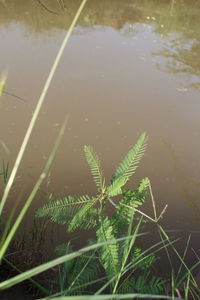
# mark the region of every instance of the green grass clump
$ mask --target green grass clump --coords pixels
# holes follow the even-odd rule
[[[152,275],[150,270],[156,259],[155,254],[151,253],[145,253],[142,249],[135,246],[143,216],[140,216],[135,223],[135,212],[144,202],[149,189],[149,179],[144,177],[136,189],[132,190],[124,187],[130,178],[135,172],[142,157],[143,157],[146,147],[147,136],[144,132],[138,140],[134,147],[132,147],[112,176],[110,183],[106,185],[106,181],[104,177],[99,158],[91,146],[85,146],[84,148],[86,159],[90,168],[92,176],[97,188],[97,194],[91,197],[87,195],[77,196],[67,196],[63,198],[51,200],[36,212],[36,216],[40,217],[49,216],[53,222],[60,224],[66,224],[68,233],[78,230],[86,230],[90,228],[95,228],[96,236],[95,243],[105,243],[112,240],[117,242],[110,244],[106,244],[99,249],[89,253],[89,255],[77,258],[63,265],[60,270],[61,273],[60,278],[62,295],[67,295],[88,293],[91,287],[94,293],[98,291],[94,287],[94,280],[98,288],[99,282],[107,282],[105,289],[110,291],[111,294],[122,293],[136,293],[159,294],[165,291],[165,280]],[[72,249],[71,244],[59,246],[59,252],[62,254],[71,253]],[[114,205],[114,211],[112,215],[108,216],[106,210],[108,204]],[[123,236],[131,236],[131,238],[119,243],[115,240]],[[114,197],[122,197],[116,204]]]
[[[199,267],[200,259],[189,269],[184,260],[188,244],[183,255],[178,252],[174,245],[175,241],[170,239],[162,227],[158,223],[165,211],[166,206],[158,217],[149,179],[144,177],[135,189],[126,188],[126,185],[136,170],[146,148],[147,137],[145,133],[141,135],[134,147],[130,150],[114,173],[110,181],[106,184],[99,158],[91,146],[84,146],[85,155],[97,188],[97,193],[93,197],[86,195],[70,195],[62,198],[52,199],[36,212],[36,216],[41,217],[49,217],[53,222],[65,225],[68,233],[78,230],[86,230],[93,228],[96,235],[94,241],[88,241],[88,246],[74,252],[71,241],[57,247],[58,258],[22,272],[6,258],[6,252],[35,196],[48,173],[53,161],[66,125],[64,122],[54,147],[42,172],[21,211],[13,222],[14,211],[6,222],[2,222],[2,214],[24,154],[34,126],[49,87],[62,54],[77,20],[86,2],[83,0],[67,33],[52,67],[39,99],[14,165],[9,176],[8,167],[4,164],[1,173],[5,186],[0,204],[1,235],[0,242],[0,261],[4,260],[12,268],[20,274],[0,282],[0,291],[7,289],[28,279],[42,292],[46,299],[81,300],[91,299],[95,300],[118,299],[172,299],[199,300],[200,291],[192,272]],[[155,223],[160,234],[161,241],[145,250],[137,245],[140,237],[145,238],[147,233],[141,233],[141,226],[146,219]],[[60,288],[56,294],[50,288],[48,289],[32,279],[36,275],[60,265],[58,279]],[[157,260],[157,252],[165,249],[172,267],[172,275],[170,279],[165,279],[159,276],[155,276],[153,268]],[[149,216],[140,210],[147,197],[151,196],[154,217]],[[170,255],[169,246],[180,260],[180,267],[177,273],[174,269]],[[6,78],[5,75],[0,81],[0,96],[4,93]],[[108,205],[113,205],[113,213],[109,216],[106,209]]]

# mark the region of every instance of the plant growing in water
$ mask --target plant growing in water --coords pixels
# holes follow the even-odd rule
[[[78,229],[87,229],[95,227],[96,231],[96,242],[104,242],[117,239],[121,235],[127,235],[132,237],[119,243],[107,244],[98,251],[91,252],[88,256],[82,256],[64,264],[61,270],[62,275],[60,279],[62,295],[87,292],[86,287],[100,280],[102,273],[107,282],[102,290],[109,287],[111,294],[120,293],[135,292],[152,293],[157,294],[163,291],[165,281],[150,275],[150,268],[155,260],[155,254],[149,254],[147,256],[143,250],[135,246],[136,237],[138,236],[139,228],[142,221],[142,217],[139,218],[135,224],[134,219],[136,209],[144,203],[149,187],[149,178],[143,178],[137,188],[133,190],[124,187],[132,175],[134,174],[139,163],[144,154],[146,147],[147,137],[144,132],[138,140],[134,147],[130,150],[112,176],[111,182],[107,186],[101,167],[99,158],[91,146],[85,146],[84,149],[87,161],[97,188],[97,195],[93,197],[87,195],[77,196],[69,196],[59,199],[51,200],[36,212],[36,216],[40,217],[49,216],[53,222],[67,225],[67,231],[72,232]],[[71,253],[72,249],[71,244],[57,246],[57,251],[61,254]],[[112,216],[108,217],[106,213],[106,207],[107,203],[111,203],[115,208]],[[122,196],[117,205],[112,199],[116,196]],[[138,275],[133,277],[133,273]]]

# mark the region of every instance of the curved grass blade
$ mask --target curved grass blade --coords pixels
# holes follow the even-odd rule
[[[3,290],[15,285],[43,272],[56,266],[70,260],[75,258],[85,253],[101,247],[107,244],[116,244],[116,242],[118,242],[123,241],[123,240],[132,238],[132,236],[126,236],[126,237],[104,242],[93,244],[95,245],[88,246],[72,253],[64,255],[49,262],[42,264],[39,266],[31,269],[11,278],[0,283],[0,290]]]
[[[0,82],[0,98],[4,92],[4,88],[7,80],[7,75],[3,74],[1,77]]]
[[[59,50],[51,69],[37,104],[31,120],[26,133],[20,149],[10,176],[6,186],[4,192],[2,199],[0,203],[0,215],[1,215],[8,196],[10,192],[12,186],[17,172],[19,167],[25,151],[29,140],[41,108],[52,80],[63,53],[69,39],[78,19],[84,7],[87,0],[83,0],[76,14],[66,35]],[[3,91],[2,85],[1,83],[0,89],[0,93],[2,89]]]
[[[141,294],[137,293],[134,293],[130,294],[109,294],[99,295],[95,295],[89,296],[91,295],[75,296],[67,296],[52,298],[43,298],[39,300],[45,300],[49,299],[54,300],[60,299],[58,300],[108,300],[127,299],[160,299],[158,300],[165,299],[172,299],[172,297],[164,295],[143,294]],[[181,299],[176,297],[172,300],[179,300]]]
[[[66,119],[60,131],[54,146],[47,162],[42,173],[41,174],[34,187],[27,200],[17,218],[3,244],[1,248],[0,249],[0,261],[1,261],[12,239],[16,232],[24,217],[34,198],[38,190],[45,178],[54,160],[57,151],[60,144],[60,142],[65,130],[67,119]]]

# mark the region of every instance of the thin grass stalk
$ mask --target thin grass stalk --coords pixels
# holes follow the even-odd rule
[[[45,178],[54,160],[57,151],[59,146],[66,127],[67,119],[66,119],[63,124],[51,153],[42,173],[41,174],[34,187],[17,218],[11,229],[2,246],[0,250],[0,261],[1,261],[8,247],[18,228],[24,217],[34,198],[38,190]]]
[[[188,275],[189,273],[191,277],[194,282],[195,282],[195,280],[190,270],[186,264],[177,250],[174,246],[175,245],[171,245],[172,249],[173,249],[177,256],[180,260],[186,269],[188,273]],[[171,243],[169,238],[168,236],[160,225],[158,225],[158,227],[160,231],[169,242]]]
[[[174,281],[174,288],[177,290],[178,287],[183,283],[186,278],[188,282],[188,278],[189,276],[190,280],[189,282],[193,284],[194,288],[198,290],[199,294],[200,292],[200,288],[199,288],[197,283],[193,275],[192,276],[192,272],[198,265],[199,267],[200,261],[199,261],[195,264],[189,269],[185,262],[176,249],[172,244],[171,246],[171,240],[170,242],[169,238],[162,228],[163,227],[159,226],[166,239],[169,241],[170,245],[180,260],[182,264],[186,269],[187,271],[178,282]],[[161,237],[162,239],[162,236],[160,232],[159,232]],[[173,271],[173,265],[172,267],[172,273]],[[167,254],[168,252],[166,248]],[[195,300],[197,300],[196,298]],[[199,298],[200,300],[200,297]]]
[[[3,93],[4,94],[8,95],[9,96],[13,97],[21,101],[26,102],[26,100],[22,98],[17,95],[4,90]]]
[[[175,298],[175,286],[174,275],[174,271],[172,268],[171,280],[171,284],[172,296],[172,300],[176,299]]]
[[[157,220],[157,214],[155,202],[153,194],[151,184],[149,180],[149,189],[151,197],[153,210],[154,214],[154,219]]]
[[[65,37],[62,43],[54,62],[50,71],[43,89],[37,104],[31,120],[26,133],[18,154],[15,163],[8,181],[4,191],[2,199],[0,203],[0,215],[1,215],[8,196],[14,181],[17,172],[19,167],[25,151],[32,132],[37,119],[41,108],[54,75],[61,58],[65,48],[74,28],[79,17],[87,1],[88,0],[83,0],[75,16]]]
[[[2,173],[0,174],[3,176],[3,180],[4,186],[7,182],[8,174],[9,164],[8,162],[5,166],[5,163],[3,159]]]
[[[185,288],[185,299],[188,300],[189,288],[190,279],[190,275],[188,275],[188,276]]]
[[[83,267],[81,271],[75,278],[67,290],[67,291],[71,291],[71,289],[75,283],[81,275],[82,273],[87,267],[89,263],[94,256],[94,253],[93,256],[91,255],[86,263]]]
[[[170,254],[166,246],[166,240],[165,241],[162,234],[164,233],[162,233],[161,235],[161,231],[160,227],[163,228],[159,225],[157,223],[158,228],[158,232],[162,242],[163,242],[163,244],[167,257],[171,267],[172,272],[173,270],[173,264],[171,259]],[[167,237],[167,241],[170,242],[171,242],[168,236]],[[164,234],[165,238],[166,239],[166,235],[165,236]],[[164,231],[162,228],[163,231],[164,232]]]
[[[145,258],[144,256],[142,259],[137,260],[137,262],[135,263],[131,262],[128,264],[126,266],[123,271],[122,276],[123,276],[132,269],[137,266],[137,264],[142,262]],[[101,287],[95,294],[96,295],[98,295],[102,293],[115,279],[118,275],[118,273],[114,276]],[[146,250],[140,255],[139,254],[138,259],[141,255],[142,256],[146,253],[152,250],[157,246],[161,244],[163,244],[163,242],[161,241],[150,247]],[[156,253],[161,250],[167,246],[163,246],[160,248],[155,250],[153,253]],[[173,243],[177,242],[177,240],[176,240],[171,243]],[[137,235],[139,236],[142,234]],[[143,233],[142,235],[144,235]],[[169,243],[168,245],[170,245]]]
[[[11,213],[10,211],[8,217],[5,222],[3,218],[2,219],[2,224],[1,222],[2,232],[0,240],[0,249],[1,249],[5,241],[10,229],[11,229],[13,220],[14,219],[14,215],[18,206],[19,203],[24,191],[24,189],[22,189],[17,198],[11,211]]]
[[[2,96],[4,92],[4,88],[7,80],[7,72],[3,72],[5,73],[1,75],[0,82],[0,98]]]
[[[178,286],[182,285],[181,284],[188,276],[189,275],[191,276],[192,273],[191,272],[200,265],[200,260],[189,269],[187,271],[178,282],[177,285]],[[195,288],[197,288],[200,294],[200,286],[199,288],[194,278],[192,278],[192,282]]]
[[[114,295],[114,299],[116,300],[117,299],[160,299],[158,300],[165,299],[172,299],[170,296],[162,295],[145,294],[133,293],[131,294],[117,294],[113,295],[111,294],[97,295],[93,296],[95,295],[89,296],[91,295],[75,296],[64,296],[53,298],[43,298],[38,300],[45,300],[49,299],[54,300],[112,300]],[[179,300],[179,298],[175,298],[175,300]]]
[[[4,141],[0,139],[0,144],[4,150],[7,154],[8,155],[10,155],[10,151]]]
[[[113,293],[114,295],[116,291],[120,280],[125,266],[127,262],[129,255],[134,243],[135,243],[136,237],[138,233],[142,220],[142,218],[140,218],[140,219],[133,234],[133,238],[127,244],[124,251],[125,251],[125,253],[122,264],[113,289]],[[131,235],[133,220],[133,216],[132,214],[132,219],[129,225],[128,234],[129,235]]]
[[[43,286],[38,282],[34,280],[31,278],[27,279],[36,287],[37,287],[37,289],[41,291],[44,295],[48,296],[50,295],[50,291]],[[3,257],[3,262],[4,260],[6,264],[8,264],[11,268],[19,273],[22,273],[22,271],[11,262],[8,259],[4,258]]]
[[[84,287],[90,286],[92,285],[100,282],[107,279],[107,276],[106,276],[99,278],[95,280],[87,282],[88,283],[81,284],[79,285],[74,288],[70,288],[65,290],[65,293],[70,291],[70,293],[76,291],[81,288],[86,288]],[[55,297],[56,296],[62,295],[62,292],[60,292],[54,295],[51,295]]]
[[[196,252],[194,249],[195,248],[191,248],[196,258],[200,261],[200,257]]]
[[[200,291],[195,291],[191,286],[190,288],[190,293],[193,298],[193,300],[200,300]]]
[[[191,238],[191,233],[188,238],[187,242],[183,255],[182,259],[184,260],[186,256],[186,255],[189,245]],[[176,282],[178,278],[182,268],[182,261],[179,268],[179,269],[177,273],[176,280]]]
[[[98,243],[81,249],[72,253],[64,255],[49,262],[42,264],[41,265],[24,272],[24,273],[17,275],[11,278],[0,283],[0,290],[3,290],[8,288],[21,282],[41,273],[65,262],[75,258],[85,253],[90,251],[101,247],[106,245],[107,244],[111,244],[128,239],[132,238],[132,236],[128,236],[122,238],[116,239],[109,241]]]
[[[91,281],[88,282],[77,286],[75,288],[71,288],[70,291],[71,292],[73,292],[80,288],[90,286],[93,284],[99,283],[100,282],[104,280],[106,280],[107,276],[103,276],[105,277],[102,277],[98,279]],[[56,293],[51,295],[51,297],[55,297],[53,298],[60,296],[64,295],[63,294],[63,291],[60,291],[61,292]],[[69,291],[68,290],[67,288],[66,290],[64,290],[65,293]]]
[[[183,300],[181,295],[178,289],[176,289],[176,292],[180,300]]]
[[[5,221],[4,223],[2,219],[2,224],[1,223],[3,230],[0,241],[0,249],[1,249],[4,243],[10,228],[11,228],[11,224],[14,217],[15,212],[18,204],[18,202],[17,200],[14,206],[9,214],[8,219],[7,217],[6,223]]]

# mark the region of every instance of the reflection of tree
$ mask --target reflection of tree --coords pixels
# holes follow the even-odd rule
[[[185,75],[187,77],[189,86],[193,86],[200,89],[200,62],[199,58],[200,44],[200,1],[191,1],[185,0],[183,1],[176,1],[173,7],[173,12],[171,12],[171,17],[166,15],[166,12],[160,15],[159,22],[156,23],[155,32],[160,35],[166,38],[164,41],[164,45],[163,49],[154,54],[166,58],[164,62],[165,66],[164,69],[168,72]],[[158,66],[162,68],[163,62]]]
[[[171,47],[167,47],[157,53],[158,54],[168,59],[165,62],[165,70],[172,73],[189,75],[189,81],[190,81],[189,85],[200,89],[200,61],[199,57],[200,51],[200,42],[198,41],[194,41],[193,43],[190,41],[184,41],[181,43],[180,41],[179,45]],[[194,76],[196,77],[190,77],[192,76],[190,75]]]
[[[135,33],[136,23],[146,23],[152,26],[152,31],[165,38],[163,41],[171,42],[156,54],[166,58],[165,63],[165,69],[169,72],[186,74],[191,77],[193,76],[197,77],[196,82],[194,77],[192,85],[200,87],[200,62],[199,58],[200,42],[200,0],[167,0],[165,1],[157,0],[93,0],[87,2],[86,6],[79,20],[79,31],[84,32],[90,30],[95,26],[110,27],[116,30],[121,30],[123,27],[123,34],[128,36],[131,32]],[[57,29],[66,30],[70,24],[73,17],[81,1],[79,0],[0,0],[0,24],[9,24],[15,22],[22,24],[27,28],[35,33],[40,34],[48,30]]]
[[[116,29],[121,29],[124,25],[128,24],[132,25],[139,22],[146,23],[155,23],[155,32],[163,34],[163,29],[160,31],[160,24],[164,24],[167,32],[184,32],[190,33],[185,29],[192,28],[199,28],[199,22],[200,2],[197,0],[178,0],[180,1],[170,0],[163,1],[157,0],[102,0],[93,0],[87,2],[86,6],[82,15],[79,21],[79,25],[87,27],[95,25],[112,27]],[[37,31],[54,28],[65,29],[66,25],[70,23],[72,17],[75,13],[80,4],[80,0],[9,0],[0,0],[0,23],[21,22]]]
[[[70,23],[80,4],[80,0],[16,0],[5,0],[4,6],[0,1],[0,24],[8,24],[12,22],[20,22],[32,28],[36,33],[55,28],[58,29],[66,29]],[[79,26],[86,28],[96,25],[105,26],[109,26],[117,30],[121,29],[125,24],[138,22],[141,18],[142,13],[142,9],[140,1],[122,0],[92,0],[92,1],[88,1],[83,13],[80,17],[79,22]],[[138,2],[138,4],[132,5]]]

